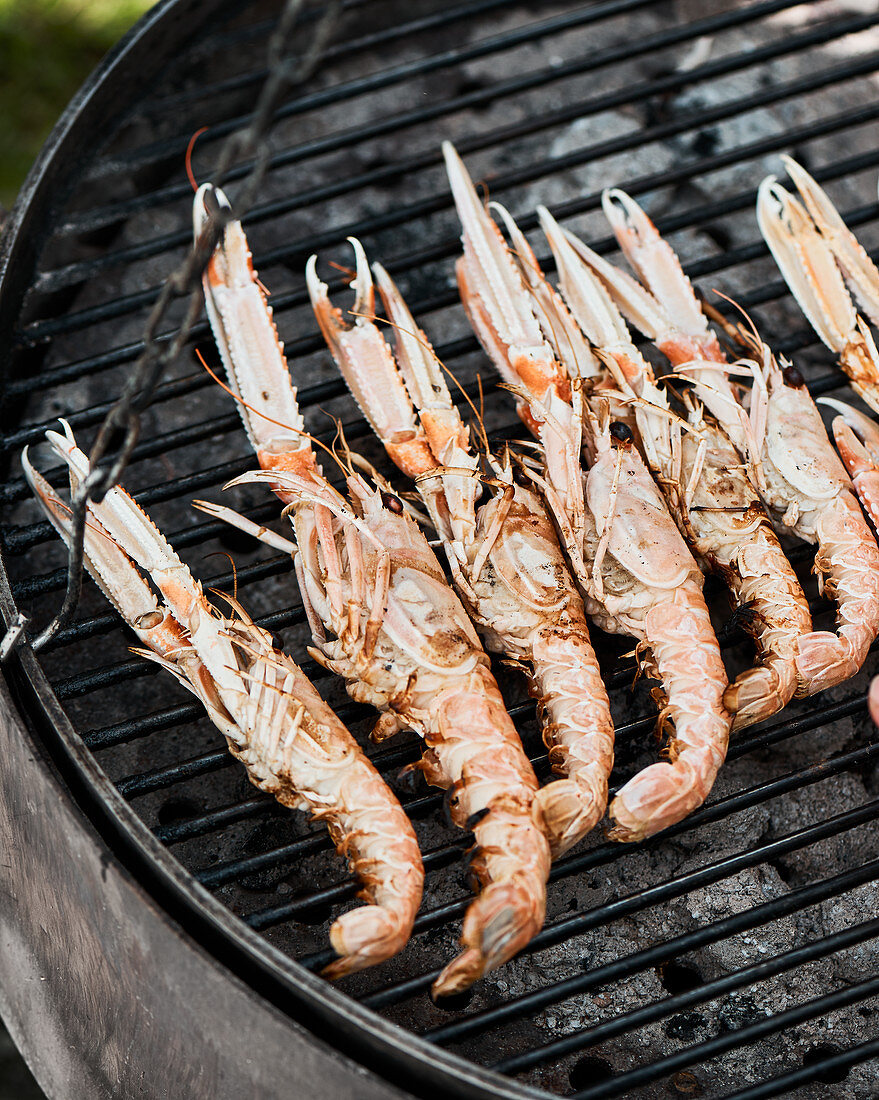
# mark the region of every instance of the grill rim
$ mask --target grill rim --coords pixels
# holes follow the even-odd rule
[[[39,696],[40,686],[47,688],[49,693],[54,699],[62,716],[67,719],[56,697],[44,676],[42,685],[37,684],[29,672],[27,667],[23,667],[23,664],[18,664],[13,671],[13,675],[21,675],[25,681],[24,685],[26,689],[27,693],[35,693]],[[9,597],[9,603],[14,608],[14,601],[12,597],[5,569],[5,563],[0,556],[0,609],[6,618],[9,608],[6,597]],[[490,1084],[494,1086],[488,1094],[480,1092],[476,1095],[486,1095],[499,1096],[503,1095],[546,1096],[547,1094],[538,1090],[529,1089],[523,1086],[518,1087],[524,1091],[514,1092],[510,1092],[509,1090],[502,1092],[497,1091],[497,1084],[503,1085],[509,1083],[503,1078],[497,1078],[492,1075],[493,1079]],[[416,1064],[415,1068],[418,1073],[417,1077],[409,1078],[409,1080],[418,1082],[415,1089],[419,1094],[424,1095],[432,1094],[433,1090],[426,1085],[421,1083],[425,1066],[424,1056],[419,1049],[417,1056],[419,1060]],[[0,331],[3,331],[2,326],[4,318],[4,311],[6,304],[3,298],[2,293],[3,286],[2,281],[2,277],[6,274],[6,270],[3,264],[6,254],[7,240],[0,240]],[[159,7],[163,9],[174,9],[175,6],[189,8],[193,7],[193,0],[161,0]],[[464,1061],[464,1066],[467,1072],[467,1084],[472,1086],[472,1079],[480,1068],[478,1064]],[[28,246],[31,242],[26,241],[17,243],[22,243],[24,247],[22,251],[24,256],[33,255],[39,255],[39,248],[37,244],[41,245],[45,239],[45,236],[37,238],[37,242],[33,247],[31,253],[28,252]],[[63,200],[66,196],[62,189],[54,199],[46,200],[46,209],[51,211],[54,205]],[[44,716],[49,723],[49,735],[58,734],[60,737],[60,733],[51,721],[51,716],[46,709]],[[240,975],[251,989],[257,988],[253,983],[251,974]],[[774,1078],[758,1087],[764,1089],[773,1085],[781,1080],[781,1078]],[[316,1035],[320,1034],[317,1030],[311,1026],[312,1020],[309,1020],[305,1025]],[[79,735],[74,731],[72,725],[68,724],[75,741],[79,742]],[[66,748],[62,744],[61,755],[65,761],[67,761]],[[217,960],[223,965],[230,969],[227,959],[222,958]],[[281,956],[285,967],[292,962],[286,956]],[[84,754],[86,761],[90,761],[90,753],[87,749]],[[222,915],[231,916],[226,908],[222,906]],[[96,77],[102,73],[104,66],[102,65],[94,75]],[[71,108],[75,105],[83,93],[81,92],[72,103]],[[222,5],[223,0],[214,0],[214,3],[217,7]],[[434,1052],[433,1048],[428,1048],[427,1054],[429,1058]],[[861,1051],[862,1047],[853,1048],[847,1053],[851,1054],[855,1050]],[[146,833],[147,839],[152,839],[152,835],[147,829]],[[356,1002],[349,1002],[345,998],[345,1005],[348,1007]],[[183,869],[183,878],[188,876],[190,873]],[[22,289],[26,292],[30,284],[26,283]],[[237,918],[232,917],[232,923],[237,925]],[[332,1044],[332,1035],[321,1037],[329,1039]],[[166,849],[162,845],[160,853],[166,853]],[[402,1034],[407,1037],[411,1038],[410,1034],[404,1031]],[[260,948],[264,947],[262,941],[257,941]],[[873,1045],[868,1043],[863,1045],[863,1048],[870,1047]],[[797,1071],[798,1077],[807,1071]],[[465,1095],[474,1095],[472,1091],[468,1091]],[[448,1095],[460,1095],[457,1091]],[[98,770],[102,776],[103,774],[102,770],[98,766]],[[42,671],[37,663],[36,667],[41,673]],[[201,900],[197,899],[199,906],[202,906]],[[102,813],[106,807],[99,807]],[[770,1093],[765,1091],[761,1094],[770,1095]],[[382,1067],[378,1071],[384,1075]],[[127,808],[127,804],[123,804],[123,809]],[[172,857],[171,863],[177,863]],[[130,865],[126,865],[126,869],[130,869]],[[166,907],[165,911],[172,915]],[[748,1095],[755,1091],[749,1090]],[[82,743],[77,746],[82,749]],[[2,357],[0,359],[0,365],[2,365]],[[135,825],[140,821],[138,817]],[[342,1052],[346,1054],[351,1053],[347,1051]],[[86,86],[92,83],[91,79]],[[331,1025],[336,1022],[338,1021],[331,1021]],[[60,129],[61,123],[56,129]],[[274,961],[270,964],[274,967]],[[385,1078],[393,1081],[393,1078]],[[291,964],[295,967],[298,964]],[[395,1025],[388,1025],[393,1028]],[[178,44],[174,44],[176,49]],[[0,358],[4,354],[0,353]],[[815,1067],[811,1067],[813,1072]],[[732,1096],[727,1099],[732,1100]],[[147,21],[145,18],[142,23]],[[148,866],[147,871],[151,870]],[[156,13],[150,13],[151,16]],[[40,703],[42,708],[42,699]],[[854,1062],[855,1058],[850,1060]],[[66,113],[62,122],[66,117]]]
[[[540,1100],[550,1094],[508,1078],[429,1043],[355,1001],[272,946],[212,896],[154,835],[120,794],[69,719],[34,651],[22,646],[6,665],[5,677],[23,725],[41,741],[81,811],[122,864],[159,907],[223,967],[321,1041],[395,1085],[427,1100],[443,1088],[445,1096],[468,1100]],[[13,364],[15,324],[48,234],[39,231],[63,203],[79,175],[81,156],[75,151],[82,140],[88,148],[95,133],[108,132],[130,111],[136,87],[149,85],[168,61],[185,49],[214,14],[228,6],[228,0],[191,4],[184,0],[159,0],[106,55],[75,95],[50,134],[19,193],[0,240],[0,331],[9,334],[0,351],[0,400]],[[19,615],[6,566],[5,549],[0,545],[0,614],[7,630]]]

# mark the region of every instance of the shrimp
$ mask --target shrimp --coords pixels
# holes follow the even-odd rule
[[[724,703],[734,715],[734,731],[765,719],[781,710],[801,688],[796,665],[798,639],[813,629],[808,605],[794,572],[786,558],[757,489],[726,433],[698,400],[688,395],[686,424],[671,411],[665,390],[657,385],[652,368],[631,341],[629,331],[602,280],[611,285],[623,274],[564,229],[541,207],[540,221],[552,247],[565,297],[593,345],[600,350],[617,385],[634,401],[634,410],[646,458],[665,495],[667,504],[697,560],[727,583],[733,605],[746,613],[742,618],[757,645],[760,664],[743,672],[727,690]]]
[[[560,855],[590,831],[604,813],[613,758],[613,726],[608,698],[590,640],[584,609],[548,514],[536,492],[514,481],[509,459],[503,463],[491,456],[496,494],[477,511],[476,498],[480,485],[477,457],[471,452],[468,433],[452,400],[434,351],[413,319],[397,287],[379,264],[373,267],[386,312],[396,332],[396,359],[374,322],[374,287],[363,247],[352,238],[356,256],[354,323],[346,326],[339,311],[331,306],[326,285],[316,276],[316,256],[309,261],[307,275],[313,308],[331,351],[362,410],[398,467],[413,479],[444,546],[457,591],[490,649],[526,666],[543,715],[543,735],[555,771],[564,778],[542,789],[538,796],[554,856]]]
[[[805,207],[771,176],[764,180],[758,191],[757,216],[762,234],[796,300],[822,342],[835,353],[853,388],[875,412],[879,412],[879,352],[866,321],[858,315],[846,287],[847,283],[865,314],[875,324],[879,324],[879,271],[815,180],[791,157],[782,158],[803,199]]]
[[[796,663],[804,694],[811,694],[844,681],[859,669],[879,629],[879,549],[853,494],[850,479],[830,443],[818,411],[799,371],[792,365],[781,366],[757,335],[735,330],[756,360],[739,366],[729,364],[699,305],[677,258],[646,215],[628,195],[609,191],[604,207],[624,254],[646,285],[646,291],[627,276],[607,284],[624,312],[631,308],[633,320],[669,358],[679,374],[694,382],[694,391],[720,422],[741,456],[749,460],[753,481],[772,516],[788,531],[817,546],[815,565],[820,587],[837,601],[837,632],[811,631],[798,639]],[[752,377],[749,411],[745,410],[729,377],[734,372]]]
[[[329,938],[339,958],[323,970],[328,978],[338,978],[390,958],[407,944],[422,894],[423,866],[414,830],[402,807],[349,732],[292,659],[274,646],[270,634],[253,622],[238,602],[226,596],[233,614],[222,614],[205,598],[202,588],[148,517],[127,493],[115,486],[100,503],[89,503],[84,545],[86,566],[103,592],[147,648],[133,650],[168,670],[201,701],[234,755],[246,767],[250,781],[288,807],[310,811],[315,820],[325,822],[333,842],[361,883],[360,897],[372,904],[343,913],[332,925]],[[70,542],[70,508],[31,464],[26,450],[22,458],[26,479],[47,516],[64,540]],[[69,425],[62,421],[65,435],[50,431],[45,437],[68,468],[72,492],[89,472],[88,458],[79,449]],[[162,598],[156,596],[139,569],[150,576]]]
[[[557,357],[560,347],[586,344],[565,304],[544,282],[529,249],[524,256],[529,273],[524,279],[497,226],[479,201],[462,161],[448,142],[444,147],[447,169],[463,229],[464,254],[458,261],[459,290],[480,341],[504,378],[513,381],[544,446],[545,468],[541,484],[586,599],[587,612],[605,629],[635,637],[644,667],[662,683],[660,724],[674,729],[665,750],[668,761],[650,765],[624,785],[611,804],[612,839],[639,840],[675,823],[704,801],[725,758],[731,719],[722,702],[727,679],[702,592],[702,576],[632,440],[630,427],[611,417],[611,396],[594,393],[590,404],[584,397],[585,377],[595,365],[591,354],[562,366]],[[587,474],[581,468],[581,433],[585,434]],[[528,334],[528,347],[518,333]]]
[[[325,479],[303,424],[281,344],[251,260],[241,225],[232,219],[206,271],[204,287],[212,327],[247,433],[262,468],[229,484],[267,484],[284,504],[296,534],[295,545],[221,506],[197,501],[200,508],[292,554],[314,641],[311,656],[344,679],[351,697],[374,704],[383,713],[376,731],[381,736],[409,726],[423,738],[426,748],[419,766],[428,782],[446,789],[452,822],[476,836],[469,864],[480,891],[464,918],[461,954],[446,966],[432,987],[435,998],[460,992],[525,946],[543,925],[550,852],[536,799],[538,783],[489,667],[489,660],[459,599],[453,593],[427,540],[396,495],[346,467],[347,499]],[[203,225],[206,201],[229,206],[222,192],[205,184],[195,196],[195,234]]]

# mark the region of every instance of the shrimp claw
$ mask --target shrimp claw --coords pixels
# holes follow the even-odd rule
[[[787,283],[805,315],[822,342],[836,354],[854,389],[874,411],[879,412],[879,352],[868,326],[858,315],[846,287],[847,282],[874,322],[879,324],[879,273],[867,254],[847,228],[824,192],[806,171],[790,158],[786,158],[787,167],[806,202],[805,207],[771,176],[763,181],[758,191],[757,216],[761,231]]]

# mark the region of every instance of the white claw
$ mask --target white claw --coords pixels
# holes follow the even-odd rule
[[[815,224],[832,251],[845,279],[861,308],[875,325],[879,325],[879,271],[873,261],[848,228],[837,210],[824,191],[806,170],[789,156],[782,156],[783,160]]]
[[[232,206],[224,192],[219,188],[210,183],[204,183],[197,190],[193,203],[193,230],[196,238],[200,235],[206,224],[209,217],[208,205],[211,200],[215,201],[219,207],[231,212]]]
[[[365,251],[359,239],[353,236],[347,238],[355,253],[355,265],[356,275],[351,285],[355,292],[355,301],[353,311],[356,316],[364,316],[371,319],[375,312],[375,292],[369,264]]]
[[[692,286],[680,267],[680,262],[668,243],[659,235],[649,217],[627,193],[616,187],[604,191],[602,198],[603,210],[628,261],[642,282],[652,293],[652,299],[662,319],[662,331],[677,330],[699,336],[708,334],[707,321],[692,290]],[[648,329],[642,327],[632,314],[632,318],[651,340],[655,338]],[[660,321],[653,318],[651,324],[658,328]],[[641,301],[641,309],[647,304]]]
[[[624,321],[602,284],[593,276],[575,250],[567,234],[544,206],[538,205],[537,211],[541,226],[551,247],[557,265],[559,280],[566,302],[589,340],[594,346],[607,349],[621,343],[630,344],[630,336]]]
[[[833,409],[842,416],[845,423],[854,430],[869,453],[872,460],[879,466],[879,425],[872,419],[850,405],[834,398],[820,397],[817,402]]]
[[[462,224],[466,263],[471,267],[471,278],[484,297],[483,304],[494,329],[513,353],[538,362],[551,355],[528,301],[521,293],[521,279],[496,226],[480,201],[466,167],[452,144],[447,141],[442,144],[447,173],[458,213]]]
[[[809,211],[770,176],[762,182],[758,193],[757,212],[760,228],[790,289],[819,338],[838,356],[840,364],[851,379],[855,390],[873,408],[879,411],[879,353],[866,323],[857,316],[852,299],[846,287],[847,281],[872,313],[879,317],[879,274],[867,255],[844,225],[826,197],[805,171],[797,166],[793,170],[795,179],[811,207]]]
[[[757,217],[761,232],[795,298],[822,342],[837,354],[842,353],[856,325],[856,314],[831,250],[818,232],[803,205],[770,176],[762,182],[758,191]]]

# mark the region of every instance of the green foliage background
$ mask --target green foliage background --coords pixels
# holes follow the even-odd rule
[[[10,206],[31,164],[61,111],[96,63],[154,0],[0,0],[0,205]]]

